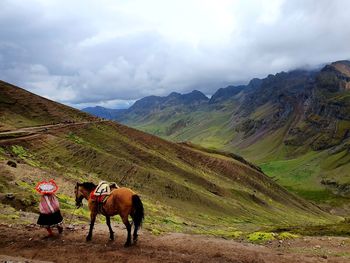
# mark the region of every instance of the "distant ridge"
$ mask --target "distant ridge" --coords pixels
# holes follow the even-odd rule
[[[209,98],[207,97],[201,92],[197,90],[193,90],[192,92],[186,94],[182,94],[173,92],[167,96],[163,97],[159,96],[148,96],[136,101],[129,109],[124,110],[120,110],[110,109],[98,106],[96,107],[92,107],[81,109],[85,112],[87,112],[96,116],[105,118],[113,120],[123,121],[126,116],[131,115],[137,115],[144,116],[153,112],[161,110],[165,108],[174,106],[193,109],[209,101]]]
[[[95,116],[103,118],[112,120],[114,119],[118,119],[118,115],[123,113],[126,112],[126,109],[111,109],[99,106],[94,106],[96,107],[88,107],[83,109],[82,111],[86,112]]]

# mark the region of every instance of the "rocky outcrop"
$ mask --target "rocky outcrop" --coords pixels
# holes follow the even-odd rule
[[[275,75],[270,75],[262,81],[260,88],[248,95],[240,108],[241,116],[246,119],[236,127],[236,131],[243,131],[247,138],[259,130],[261,131],[261,126],[272,131],[289,124],[288,132],[284,139],[284,144],[296,146],[308,145],[314,150],[324,150],[339,145],[349,138],[350,134],[350,92],[345,88],[350,79],[350,63],[346,62],[337,62],[324,67],[320,72],[313,72],[297,71],[286,73],[283,72]],[[274,110],[257,120],[253,118],[248,118],[252,113],[256,114],[259,107],[269,104],[273,105]]]
[[[246,86],[245,85],[241,85],[239,86],[229,86],[225,88],[221,88],[215,92],[212,96],[209,101],[209,105],[210,104],[220,103],[229,99],[236,95],[246,88]]]
[[[8,162],[7,160],[7,165],[11,167],[16,168],[17,167],[17,163],[15,161],[9,160]]]
[[[321,184],[325,185],[328,188],[334,192],[334,194],[339,195],[345,197],[350,197],[350,184],[341,184],[333,180],[329,179],[323,179],[322,181],[321,179]]]

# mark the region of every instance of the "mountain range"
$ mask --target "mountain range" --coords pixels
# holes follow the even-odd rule
[[[252,79],[247,85],[231,86],[220,89],[209,98],[199,91],[194,91],[188,94],[172,93],[167,97],[150,96],[137,101],[129,109],[116,112],[109,117],[99,115],[96,111],[89,109],[90,113],[119,121],[127,125],[176,142],[187,141],[209,148],[222,150],[239,154],[251,161],[256,162],[270,176],[289,189],[304,197],[317,202],[329,202],[333,205],[332,200],[346,205],[346,198],[340,202],[338,198],[350,196],[350,178],[348,174],[350,168],[350,62],[345,60],[331,63],[318,70],[296,70],[269,75],[262,79]]]

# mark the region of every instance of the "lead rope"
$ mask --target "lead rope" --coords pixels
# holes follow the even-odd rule
[[[71,223],[75,214],[75,212],[77,208],[78,207],[75,207],[71,216],[68,226],[69,228],[71,225]]]

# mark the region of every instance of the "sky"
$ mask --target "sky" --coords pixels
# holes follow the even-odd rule
[[[37,94],[59,102],[79,108],[98,105],[113,108],[127,108],[136,100],[149,95],[165,96],[172,92],[186,93],[196,89],[208,95],[212,94],[218,89],[231,84],[244,84],[254,77],[263,77],[269,74],[301,68],[314,68],[326,63],[350,58],[350,1],[346,0],[206,0],[59,0],[0,0],[0,79],[19,86]]]

